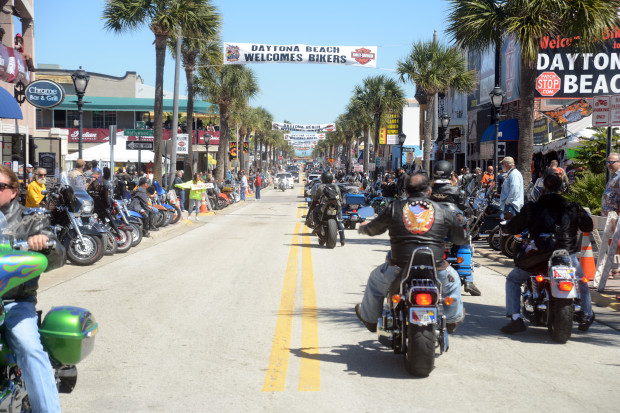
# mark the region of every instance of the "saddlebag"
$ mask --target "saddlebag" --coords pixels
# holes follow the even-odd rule
[[[67,306],[53,307],[46,315],[39,330],[43,346],[52,360],[61,365],[75,365],[86,357],[93,350],[95,337],[98,329],[98,325],[90,312],[83,308]]]

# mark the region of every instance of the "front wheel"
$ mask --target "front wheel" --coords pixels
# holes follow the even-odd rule
[[[515,237],[512,235],[502,235],[499,242],[501,251],[505,256],[509,258],[513,258],[514,256],[513,250],[515,242]]]
[[[116,253],[118,249],[118,244],[114,235],[109,231],[108,231],[103,234],[103,237],[105,245],[105,250],[104,254],[110,256],[108,255],[112,255]]]
[[[326,244],[327,248],[331,249],[335,248],[336,244],[338,228],[337,229],[337,224],[336,220],[332,219],[329,219],[327,223],[327,225]]]
[[[501,227],[497,226],[489,233],[488,239],[488,243],[491,248],[497,251],[501,251],[500,238],[500,228]]]
[[[433,325],[422,326],[409,324],[407,328],[407,349],[405,353],[405,367],[408,373],[417,377],[426,377],[430,374],[434,367],[436,337],[433,330]]]
[[[104,255],[104,246],[101,238],[94,236],[84,234],[82,235],[83,243],[77,235],[71,238],[67,237],[63,243],[65,245],[67,252],[67,257],[71,263],[80,266],[84,266],[93,264],[99,260]]]
[[[116,238],[117,246],[118,244],[117,253],[125,253],[131,248],[133,240],[132,233],[134,231],[119,229],[119,234]]]
[[[548,330],[552,340],[562,344],[566,343],[571,336],[573,323],[573,299],[567,299],[551,298],[551,304],[550,319],[548,325]]]
[[[176,224],[182,217],[182,213],[180,208],[178,206],[174,205],[173,204],[174,211],[174,215],[170,223],[172,224]]]

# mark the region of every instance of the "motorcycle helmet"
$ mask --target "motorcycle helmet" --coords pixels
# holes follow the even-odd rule
[[[450,179],[453,169],[451,163],[448,161],[442,160],[435,163],[433,167],[433,179]]]
[[[127,174],[132,175],[136,172],[136,167],[132,164],[131,164],[127,166],[126,169]]]
[[[323,172],[320,179],[322,184],[329,184],[333,182],[333,175],[328,171],[324,172]]]

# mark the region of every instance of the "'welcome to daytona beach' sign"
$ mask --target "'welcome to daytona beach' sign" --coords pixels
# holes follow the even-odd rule
[[[319,64],[327,64],[376,68],[377,52],[377,46],[313,46],[300,44],[294,45],[277,45],[225,42],[223,46],[224,64],[276,63],[296,63]]]

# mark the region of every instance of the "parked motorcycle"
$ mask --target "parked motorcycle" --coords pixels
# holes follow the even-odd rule
[[[182,217],[182,213],[180,208],[176,204],[175,199],[174,201],[170,199],[170,195],[161,186],[158,181],[154,181],[153,185],[156,191],[157,195],[153,202],[166,208],[169,214],[171,215],[170,224],[174,224],[178,222]],[[176,193],[174,196],[176,197]],[[174,191],[171,192],[174,193]]]
[[[77,383],[77,364],[92,352],[98,325],[91,313],[83,308],[68,306],[59,306],[51,309],[39,325],[41,343],[48,354],[54,371],[59,392],[70,393]],[[28,251],[27,241],[14,240],[6,230],[8,228],[5,216],[0,212],[0,297],[10,290],[41,275],[49,264],[44,254]],[[0,412],[32,412],[21,370],[5,336],[4,325],[5,314],[4,303],[0,301]],[[50,241],[47,246],[53,248],[55,241]]]
[[[565,343],[571,337],[573,322],[581,322],[579,318],[581,313],[580,298],[576,269],[572,265],[569,252],[565,250],[555,250],[548,262],[547,267],[535,272],[521,288],[521,312],[524,318],[536,326],[546,326],[552,339],[559,343]]]
[[[98,261],[104,255],[105,247],[103,236],[106,231],[96,220],[92,215],[94,208],[94,202],[85,190],[72,188],[69,184],[66,173],[62,173],[60,179],[60,184],[52,191],[48,192],[48,197],[51,209],[50,214],[50,221],[57,238],[65,247],[67,251],[67,257],[73,264],[81,266],[90,265]]]
[[[103,185],[89,187],[88,193],[93,198],[94,204],[94,211],[101,224],[107,229],[108,243],[106,249],[106,255],[110,255],[117,252],[122,253],[126,252],[131,248],[132,244],[134,227],[116,218],[112,211],[112,203],[109,189]],[[110,244],[112,244],[113,248],[109,248]],[[112,249],[109,252],[108,248]]]
[[[431,249],[427,247],[419,247],[414,250],[409,261],[409,271],[403,271],[390,287],[387,294],[382,315],[378,321],[377,332],[381,343],[393,349],[396,354],[404,354],[404,362],[406,370],[413,376],[424,377],[428,376],[433,370],[436,350],[441,354],[449,349],[448,335],[442,303],[451,304],[451,297],[443,298],[442,283],[438,280],[434,257]]]

